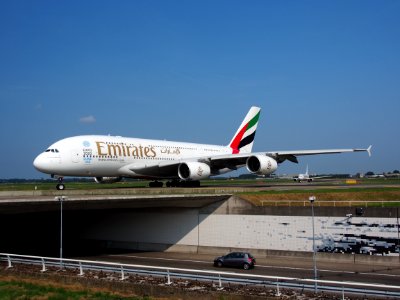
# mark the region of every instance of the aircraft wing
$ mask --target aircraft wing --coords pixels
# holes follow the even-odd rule
[[[350,149],[335,149],[313,150],[305,150],[283,151],[274,151],[268,152],[265,154],[277,160],[278,164],[286,160],[293,161],[291,162],[298,163],[297,156],[317,155],[322,154],[333,154],[353,152],[367,152],[370,157],[371,155],[371,150],[372,146],[371,144],[368,148],[364,149],[360,148]]]
[[[211,156],[193,158],[183,159],[175,161],[166,161],[144,164],[140,163],[140,164],[135,163],[125,166],[120,169],[120,174],[123,176],[139,176],[151,178],[178,178],[178,168],[181,163],[194,162],[202,162],[208,164],[212,171],[213,175],[218,175],[218,170],[227,169],[235,170],[245,165],[248,157],[252,155],[250,152],[245,154],[231,154],[214,156],[210,157]]]
[[[327,175],[325,176],[310,176],[311,179],[319,179],[330,178],[333,176],[329,176]]]
[[[371,156],[371,145],[366,149],[362,149],[358,148],[352,149],[336,149],[314,150],[305,150],[283,151],[274,151],[264,152],[248,153],[234,154],[220,155],[209,158],[213,164],[218,165],[228,164],[235,165],[244,165],[248,157],[255,155],[259,155],[268,156],[274,158],[279,163],[288,160],[293,162],[298,163],[297,156],[315,155],[324,154],[334,154],[350,152],[368,152],[369,156]]]
[[[123,167],[120,170],[121,175],[126,176],[133,176],[137,175],[152,178],[152,177],[159,178],[178,178],[178,168],[181,163],[192,162],[202,162],[209,165],[214,175],[218,174],[218,170],[226,169],[235,170],[245,165],[248,158],[255,155],[268,156],[274,158],[279,164],[286,160],[298,163],[297,156],[327,154],[331,154],[351,152],[359,152],[366,151],[370,156],[371,152],[371,146],[366,149],[339,149],[317,150],[278,151],[266,152],[244,153],[219,155],[213,156],[208,156],[193,158],[183,159],[176,161],[166,161],[141,164],[134,163]]]
[[[178,168],[181,161],[164,161],[162,162],[149,163],[145,164],[141,163],[139,164],[135,163],[127,165],[120,169],[121,175],[135,176],[139,176],[151,178],[178,178]]]

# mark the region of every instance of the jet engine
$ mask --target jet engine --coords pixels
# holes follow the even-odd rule
[[[267,175],[273,173],[277,168],[277,162],[273,158],[266,156],[259,155],[249,156],[246,162],[246,166],[249,172],[254,173],[260,175]]]
[[[113,183],[118,182],[122,180],[122,177],[95,177],[94,179],[96,183],[104,184],[107,183]]]
[[[178,176],[183,180],[195,180],[206,179],[210,177],[211,171],[210,166],[204,163],[198,162],[187,162],[185,163],[181,163],[178,168]]]

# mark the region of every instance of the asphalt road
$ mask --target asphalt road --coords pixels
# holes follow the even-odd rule
[[[230,272],[275,276],[313,279],[314,275],[313,262],[312,258],[273,256],[266,258],[256,258],[257,264],[255,268],[247,271],[239,269],[227,268],[218,268],[213,266],[214,255],[161,252],[135,252],[133,253],[125,253],[86,257],[80,257],[84,259],[115,262],[144,265],[170,267],[191,269],[210,270],[218,270]],[[324,280],[343,281],[348,281],[379,284],[394,285],[398,286],[400,282],[400,259],[397,263],[387,264],[351,264],[347,262],[335,261],[323,261],[317,260],[318,279]]]

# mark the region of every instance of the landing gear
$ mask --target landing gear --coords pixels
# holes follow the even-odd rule
[[[56,185],[56,189],[59,190],[65,190],[65,185],[63,183],[63,177],[59,177],[58,180],[59,183]]]
[[[63,184],[57,184],[56,186],[57,190],[65,190],[65,185]]]
[[[168,181],[166,184],[167,187],[200,187],[200,181],[182,181],[174,180],[172,181]]]
[[[163,182],[154,181],[149,183],[149,187],[163,187]]]
[[[187,181],[173,180],[171,181],[167,181],[166,183],[166,187],[200,187],[200,181],[196,180],[197,181]],[[149,182],[149,187],[154,188],[159,188],[163,187],[163,182],[155,181],[151,181],[153,182]]]
[[[167,181],[166,184],[167,187],[179,187],[180,185],[179,186],[180,182],[177,180],[173,180],[171,181]]]

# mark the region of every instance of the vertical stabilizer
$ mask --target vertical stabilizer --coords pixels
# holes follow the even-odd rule
[[[253,106],[250,109],[245,118],[240,126],[228,146],[232,149],[232,154],[241,153],[251,153],[253,144],[261,109],[258,107]]]
[[[304,174],[308,176],[309,175],[308,171],[309,173],[308,168],[308,163],[306,167],[306,173]]]

